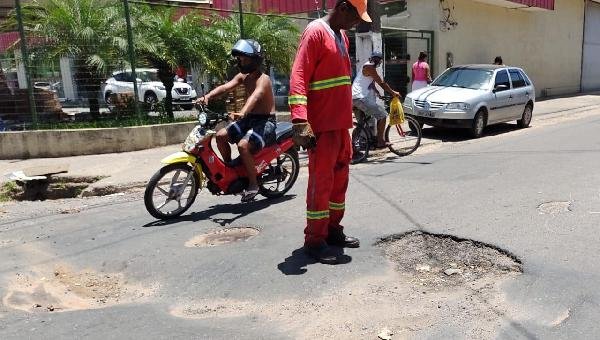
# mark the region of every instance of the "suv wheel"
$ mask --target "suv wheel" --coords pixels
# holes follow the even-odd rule
[[[112,105],[111,95],[113,94],[109,91],[105,93],[105,98],[104,96],[105,102],[108,105]]]
[[[111,99],[112,94],[109,90],[108,92],[106,92],[104,97],[106,105],[110,113],[111,111],[111,114],[114,110],[114,105],[112,102],[112,97]]]
[[[158,99],[155,93],[151,92],[149,92],[144,95],[144,101],[150,109],[154,109],[157,103],[158,103]]]

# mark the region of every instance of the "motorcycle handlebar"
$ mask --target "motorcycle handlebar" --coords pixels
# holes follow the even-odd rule
[[[208,109],[207,105],[200,103],[195,103],[195,106],[198,111],[199,115],[201,113],[205,113],[207,118],[206,123],[205,125],[210,126],[214,126],[218,124],[220,122],[229,120],[229,114],[225,112],[226,113],[220,113],[212,111]]]

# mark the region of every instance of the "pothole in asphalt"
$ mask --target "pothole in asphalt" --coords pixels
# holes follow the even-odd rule
[[[558,214],[572,211],[572,202],[568,201],[553,201],[549,202],[543,203],[538,206],[538,211],[543,214],[547,214],[554,215]]]
[[[185,247],[204,247],[217,246],[230,243],[246,241],[258,235],[260,231],[258,228],[250,226],[246,226],[242,227],[235,227],[216,230],[196,236],[185,243]]]
[[[6,294],[2,300],[3,304],[11,308],[29,312],[55,312],[101,308],[122,303],[128,303],[149,297],[157,290],[156,286],[148,287],[130,283],[119,273],[101,273],[90,270],[77,272],[65,267],[57,267],[53,272],[46,275],[40,273],[30,274],[17,273],[15,280],[8,285]]]
[[[522,265],[520,260],[513,255],[494,246],[480,242],[447,235],[437,235],[419,231],[415,231],[399,235],[395,235],[382,239],[377,243],[383,250],[386,257],[394,263],[398,272],[405,275],[414,284],[422,286],[439,287],[449,287],[468,284],[472,282],[484,280],[496,280],[503,277],[522,273]]]
[[[30,201],[43,200],[50,199],[78,198],[87,187],[103,178],[102,176],[51,176],[46,179],[23,181],[13,181],[4,183],[0,190],[0,201],[5,200]]]

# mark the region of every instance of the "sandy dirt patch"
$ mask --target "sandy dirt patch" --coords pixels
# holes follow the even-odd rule
[[[247,241],[258,235],[260,231],[256,228],[248,227],[234,227],[230,228],[220,229],[196,236],[186,242],[184,247],[206,247],[217,246],[237,242]]]
[[[54,267],[54,271],[48,272],[16,273],[14,280],[7,286],[7,292],[2,301],[5,306],[11,308],[28,312],[55,312],[102,308],[114,305],[143,300],[156,292],[156,285],[145,287],[139,284],[134,284],[127,282],[123,275],[118,273],[100,273],[90,270],[76,271],[64,265]]]

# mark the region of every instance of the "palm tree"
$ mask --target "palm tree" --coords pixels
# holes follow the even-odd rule
[[[201,56],[201,41],[206,29],[205,17],[191,12],[176,19],[176,8],[137,6],[138,10],[132,13],[136,24],[136,52],[137,56],[143,59],[153,67],[158,69],[158,76],[165,88],[166,93],[165,102],[165,108],[169,117],[173,118],[172,103],[172,92],[175,76],[175,69],[179,66],[192,66],[201,64],[203,60]],[[137,42],[145,42],[144,46]]]
[[[281,72],[286,74],[290,72],[299,36],[299,30],[295,23],[289,18],[281,16],[272,16],[244,14],[244,37],[258,41],[262,46],[265,52],[265,65],[267,71],[272,66]],[[210,63],[204,65],[211,74],[218,76],[221,81],[227,72],[230,49],[240,37],[239,14],[223,18],[217,18],[211,27],[211,43],[213,47],[206,52],[210,55]]]
[[[99,118],[99,94],[101,87],[101,81],[108,70],[108,66],[118,59],[120,51],[116,47],[126,45],[125,32],[124,28],[125,24],[122,7],[119,2],[112,0],[33,0],[23,5],[23,15],[24,29],[30,41],[35,41],[32,54],[46,58],[70,57],[73,61],[75,78],[88,101],[92,118]],[[16,13],[13,11],[3,26],[4,30],[11,29],[16,30]]]

